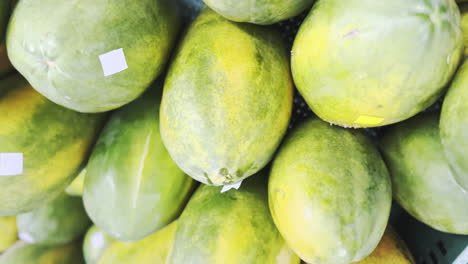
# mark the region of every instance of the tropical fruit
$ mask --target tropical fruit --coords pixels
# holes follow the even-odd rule
[[[298,264],[300,260],[287,245],[276,228],[272,220],[268,209],[267,192],[265,176],[260,171],[260,174],[246,180],[238,190],[233,189],[222,194],[220,187],[204,185],[200,186],[193,196],[179,219],[175,239],[169,260],[169,264],[207,264],[230,263],[255,264],[259,263],[284,264]]]
[[[468,62],[465,61],[458,72],[444,100],[440,120],[440,135],[445,153],[450,166],[454,172],[453,174],[458,184],[468,193]]]
[[[116,241],[108,248],[97,264],[126,264],[130,263],[147,264],[154,264],[152,263],[164,264],[168,263],[168,258],[170,250],[171,250],[177,226],[177,220],[157,232],[137,242],[124,242]]]
[[[36,1],[20,1],[16,7],[8,28],[7,46],[12,64],[31,83],[34,88],[53,102],[80,112],[102,112],[117,108],[137,98],[162,71],[178,32],[179,22],[173,0],[114,0],[104,1],[84,0],[78,1],[44,0]]]
[[[292,54],[292,68],[295,84],[314,113],[327,122],[346,127],[372,127],[392,124],[408,118],[430,106],[441,94],[457,67],[463,50],[463,39],[460,27],[460,14],[454,0],[398,0],[386,1],[364,0],[319,0],[303,23],[295,39]]]
[[[383,235],[389,216],[391,204],[391,185],[387,169],[378,151],[360,131],[350,130],[332,126],[318,119],[306,121],[296,128],[286,139],[272,165],[268,189],[270,210],[276,225],[290,247],[306,262],[325,264],[345,264],[362,260],[374,250]]]
[[[7,153],[22,153],[23,162],[21,175],[0,176],[0,215],[17,215],[37,208],[58,196],[72,180],[81,164],[87,156],[91,146],[94,142],[96,134],[99,132],[104,116],[78,113],[56,105],[38,93],[19,75],[14,75],[0,81],[0,152]],[[21,165],[19,159],[17,159],[19,167]]]
[[[208,6],[221,15],[230,20],[238,22],[248,22],[263,25],[272,24],[289,18],[297,15],[312,5],[313,0],[259,0],[249,1],[227,0],[203,0]]]
[[[75,240],[85,233],[91,223],[84,209],[81,197],[75,197],[62,193],[58,198],[39,208],[27,213],[21,214],[17,216],[17,222],[19,237],[26,242],[48,245],[59,245],[66,244]]]
[[[96,264],[107,249],[111,244],[115,242],[115,240],[94,225],[88,230],[84,239],[83,246],[83,252],[85,260],[87,264]],[[142,264],[139,262],[126,262],[129,263],[137,263]],[[154,263],[160,263],[159,261]]]
[[[388,130],[381,143],[382,152],[392,177],[394,197],[403,208],[417,219],[440,231],[459,234],[468,234],[468,194],[457,183],[446,159],[440,139],[438,126],[439,118],[437,114],[425,114],[413,118],[405,122],[396,125]]]
[[[16,218],[13,216],[5,216],[1,217],[0,215],[0,253],[4,251],[12,245],[17,239],[17,233]]]
[[[393,229],[392,227],[388,226],[381,241],[379,243],[376,249],[367,257],[363,260],[355,263],[356,264],[415,264],[414,259],[404,242]]]
[[[71,183],[65,190],[66,193],[73,196],[82,196],[83,192],[84,179],[86,172],[86,168],[87,167],[83,168]]]
[[[34,244],[30,244],[20,241],[7,250],[4,254],[0,256],[0,264],[83,264],[84,262],[80,248],[78,243],[70,244],[56,247]]]
[[[171,156],[181,169],[196,180],[209,185],[223,185],[235,183],[257,172],[270,161],[286,130],[292,109],[293,88],[289,70],[288,55],[279,35],[270,28],[231,22],[206,7],[190,27],[181,44],[170,67],[165,83],[161,107],[161,136]]]
[[[92,220],[100,229],[118,240],[129,241],[138,240],[152,233],[171,222],[179,215],[191,193],[194,181],[178,168],[169,155],[160,137],[159,116],[159,109],[161,93],[161,85],[158,81],[150,90],[137,100],[115,112],[101,134],[88,163],[84,184],[83,197],[86,209]]]

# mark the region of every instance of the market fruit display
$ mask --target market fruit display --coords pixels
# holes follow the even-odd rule
[[[58,106],[36,92],[22,76],[16,74],[0,81],[0,144],[2,153],[23,153],[23,173],[19,175],[4,176],[0,177],[0,215],[15,215],[36,209],[55,198],[63,191],[76,175],[78,169],[87,156],[102,125],[104,117],[102,114],[83,114]]]
[[[13,244],[14,244],[17,239],[17,231],[16,220],[15,216],[0,216],[0,254],[7,249]]]
[[[29,244],[23,241],[19,241],[9,248],[9,250],[2,255],[0,255],[0,264],[83,264],[83,257],[78,243],[74,243],[55,247],[35,244]]]
[[[288,246],[276,228],[269,212],[268,206],[266,180],[264,173],[260,173],[244,181],[240,189],[221,193],[221,187],[203,185],[195,192],[179,219],[174,241],[169,260],[170,264],[184,264],[188,263],[196,264],[239,263],[248,264],[269,263],[298,264],[300,260]]]
[[[256,173],[270,161],[287,128],[292,109],[293,89],[286,49],[279,35],[271,28],[231,22],[206,7],[192,24],[183,38],[171,64],[165,81],[160,116],[162,139],[171,156],[180,168],[196,180],[208,185],[224,185],[236,183]]]
[[[326,264],[345,264],[359,261],[371,254],[379,242],[385,230],[389,216],[391,204],[391,186],[387,169],[377,149],[361,131],[344,129],[330,125],[318,119],[310,119],[298,126],[286,139],[273,162],[269,179],[268,190],[270,210],[276,225],[290,247],[306,262]]]
[[[116,241],[106,250],[104,255],[99,259],[98,264],[126,264],[131,263],[146,264],[159,263],[163,264],[168,263],[168,258],[170,250],[171,250],[177,226],[177,221],[175,221],[158,231],[143,239],[136,242],[124,242]]]
[[[394,197],[403,208],[418,220],[438,230],[451,233],[468,235],[468,192],[464,191],[456,182],[452,171],[445,156],[439,135],[439,115],[432,113],[417,116],[409,120],[394,126],[387,131],[381,143],[381,148],[392,178]]]
[[[257,0],[249,1],[227,0],[203,0],[205,4],[221,15],[232,21],[241,22],[246,22],[263,25],[272,24],[297,15],[311,6],[314,1],[312,0]]]
[[[105,233],[94,225],[87,231],[83,244],[83,253],[86,264],[96,264],[104,253],[109,247],[109,246],[115,242],[115,239],[114,239]],[[126,262],[129,263],[137,263],[142,264],[137,262]],[[161,262],[154,262],[157,263],[163,263]]]
[[[127,241],[139,240],[161,228],[171,222],[179,215],[192,191],[194,181],[178,168],[169,155],[161,139],[159,121],[159,109],[161,93],[161,84],[157,82],[142,97],[118,110],[113,114],[100,136],[93,150],[87,166],[83,190],[83,198],[86,210],[93,221],[100,229],[116,239]]]
[[[47,245],[64,245],[77,239],[85,233],[91,223],[84,209],[81,198],[75,197],[62,193],[59,197],[39,208],[23,214],[18,215],[16,219],[19,235],[22,240],[31,243]]]
[[[14,67],[29,81],[34,88],[50,100],[65,107],[82,112],[101,112],[115,109],[137,98],[153,81],[162,71],[169,56],[178,32],[180,22],[173,1],[163,0],[117,0],[105,1],[83,0],[78,2],[57,0],[40,0],[36,1],[19,1],[8,26],[7,41],[8,54]],[[102,65],[100,56],[119,49],[123,50],[123,56],[111,56],[111,67],[116,67],[121,72],[107,74]]]
[[[376,1],[372,0],[318,0],[311,12],[302,24],[294,42],[291,58],[292,70],[296,86],[314,113],[327,122],[346,127],[370,127],[383,126],[404,120],[427,108],[441,96],[445,86],[451,78],[458,65],[463,49],[463,39],[460,27],[460,14],[454,0],[413,0]]]

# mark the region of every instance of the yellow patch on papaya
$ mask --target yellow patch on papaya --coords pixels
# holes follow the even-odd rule
[[[381,124],[384,120],[384,118],[377,117],[365,115],[361,115],[356,119],[354,123],[358,124],[367,125],[377,125]]]

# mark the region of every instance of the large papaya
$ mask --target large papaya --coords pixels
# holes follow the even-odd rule
[[[100,264],[126,264],[130,263],[147,264],[151,264],[155,263],[162,264],[168,264],[168,257],[173,244],[175,233],[177,226],[177,220],[160,230],[141,240],[134,242],[124,242],[116,241],[107,249],[97,263]]]
[[[292,17],[297,15],[313,4],[314,0],[256,0],[250,1],[228,0],[203,0],[208,6],[221,15],[231,20],[238,22],[248,22],[256,24],[265,25],[272,24]]]
[[[4,251],[10,247],[17,239],[17,233],[16,218],[13,216],[0,216],[0,253]]]
[[[62,193],[59,197],[35,210],[22,214],[18,215],[16,220],[20,239],[30,243],[34,243],[48,245],[59,245],[66,244],[75,240],[83,235],[91,224],[83,206],[81,197],[75,197]]]
[[[83,242],[83,252],[86,264],[96,264],[109,247],[116,241],[110,236],[105,233],[97,227],[94,224],[87,232]],[[141,262],[125,262],[128,263],[135,263],[142,264]],[[161,263],[159,262],[153,262],[156,263]]]
[[[371,127],[387,125],[404,120],[423,110],[435,102],[454,73],[460,60],[463,48],[463,40],[460,28],[460,14],[454,0],[396,0],[388,1],[362,0],[319,0],[301,26],[294,42],[292,53],[292,68],[294,79],[298,89],[314,113],[327,122],[347,127]]]
[[[468,193],[468,61],[465,61],[458,72],[451,85],[443,103],[440,120],[440,135],[445,153],[450,166],[454,172],[454,176],[459,185]]]
[[[445,232],[461,234],[468,234],[468,194],[456,182],[444,153],[439,134],[438,126],[439,122],[438,114],[424,114],[394,126],[387,131],[381,143],[382,152],[392,177],[394,198],[403,208],[418,220],[425,223],[435,229]]]
[[[270,161],[286,130],[292,109],[293,88],[289,68],[288,55],[279,35],[270,28],[231,22],[206,7],[192,24],[177,51],[166,78],[161,106],[161,135],[170,154],[179,167],[196,180],[209,185],[222,185],[235,183],[257,172]]]
[[[69,244],[57,247],[53,247],[35,244],[29,244],[20,240],[11,247],[2,255],[0,255],[0,264],[84,264],[83,257],[78,243]]]
[[[169,259],[169,264],[213,264],[224,263],[229,264],[233,263],[252,264],[262,263],[277,264],[297,264],[301,261],[288,246],[276,228],[274,224],[268,209],[267,192],[265,175],[261,171],[260,174],[246,180],[238,190],[233,189],[222,194],[220,187],[205,185],[200,186],[193,196],[179,219],[174,242]]]
[[[39,94],[19,75],[14,75],[0,81],[0,152],[9,153],[23,153],[23,171],[21,175],[4,176],[0,177],[0,215],[17,215],[37,208],[58,196],[73,179],[82,163],[87,157],[88,153],[103,122],[103,115],[82,114],[62,107],[55,104]]]
[[[154,232],[174,220],[180,213],[191,193],[194,181],[178,168],[169,155],[161,140],[159,122],[159,109],[161,93],[161,86],[158,81],[148,92],[138,99],[115,112],[101,134],[87,165],[83,193],[83,197],[86,209],[92,220],[100,229],[118,240],[131,241],[138,240]]]
[[[178,32],[179,20],[173,0],[111,0],[103,1],[87,0],[73,1],[51,0],[39,0],[37,1],[19,1],[12,16],[8,29],[7,40],[8,53],[12,63],[18,71],[24,75],[36,90],[55,103],[82,112],[102,112],[117,108],[137,98],[162,71]],[[109,58],[110,73],[100,62]]]
[[[301,124],[286,139],[272,165],[269,182],[269,202],[272,215],[277,227],[292,249],[306,262],[326,264],[345,264],[362,260],[376,248],[385,230],[389,217],[391,205],[391,188],[389,176],[383,160],[372,142],[361,132],[332,126],[318,119],[312,119]]]

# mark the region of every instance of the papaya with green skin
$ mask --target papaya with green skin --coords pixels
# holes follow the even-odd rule
[[[158,81],[148,92],[138,99],[115,112],[101,134],[88,162],[83,191],[83,198],[86,209],[93,222],[103,231],[116,239],[124,241],[133,241],[141,239],[166,225],[178,217],[191,193],[194,181],[178,168],[169,155],[161,139],[160,133],[159,110],[162,84]]]
[[[83,168],[71,183],[65,190],[65,191],[68,195],[77,196],[82,196],[83,192],[84,179],[85,177],[86,172],[86,168]]]
[[[2,255],[0,255],[0,264],[84,264],[83,257],[78,243],[74,243],[56,247],[34,244],[29,244],[20,240],[11,247]]]
[[[381,142],[382,152],[392,177],[394,198],[407,212],[420,221],[439,231],[458,234],[468,234],[468,194],[456,182],[453,173],[445,156],[439,134],[439,114],[424,114],[389,128]]]
[[[269,162],[286,131],[292,110],[293,87],[289,69],[288,55],[279,35],[271,28],[248,24],[236,23],[227,20],[206,7],[192,24],[175,54],[165,82],[160,114],[162,139],[171,156],[181,169],[196,180],[208,185],[223,185],[235,183],[257,172]]]
[[[158,263],[159,264],[164,264],[168,263],[168,258],[174,239],[177,226],[177,222],[176,220],[162,229],[139,241],[133,242],[124,242],[116,241],[106,250],[104,254],[99,260],[98,264],[125,264],[129,263],[148,264]]]
[[[90,220],[85,212],[81,197],[75,197],[62,193],[60,196],[42,207],[26,213],[18,215],[16,219],[19,235],[21,239],[27,242],[46,245],[62,245],[74,241],[84,234],[91,224]]]
[[[15,215],[33,210],[47,203],[59,195],[73,179],[82,164],[86,159],[105,118],[103,114],[83,114],[59,106],[48,100],[35,91],[21,76],[16,74],[0,81],[0,151],[6,153],[23,153],[23,173],[19,175],[5,176],[0,177],[0,215]]]
[[[374,250],[382,237],[388,222],[392,200],[390,179],[383,160],[378,151],[368,138],[358,130],[348,130],[330,125],[318,119],[312,119],[306,121],[296,128],[285,140],[272,164],[268,187],[270,210],[276,225],[290,247],[307,263],[336,264],[345,264],[362,260]]]
[[[94,225],[88,230],[84,239],[83,246],[83,251],[85,262],[88,264],[96,264],[109,247],[116,241],[110,236],[105,233]],[[126,262],[129,263],[142,263],[140,262]],[[159,263],[158,261],[154,263]]]
[[[5,251],[7,249],[13,244],[17,241],[17,231],[16,220],[15,216],[0,216],[0,253]]]
[[[38,1],[20,1],[16,7],[9,24],[7,38],[7,47],[12,64],[32,85],[36,90],[55,103],[80,112],[102,112],[115,109],[134,100],[143,93],[162,71],[178,33],[180,23],[173,0],[118,0],[104,1],[84,0],[78,1],[40,0]],[[118,49],[123,49],[127,68],[120,72],[105,76],[99,56]],[[114,59],[113,64],[119,64]]]
[[[450,166],[454,172],[453,175],[460,186],[468,193],[468,113],[468,62],[465,61],[455,77],[444,100],[441,113],[440,122],[440,136],[442,141],[443,149]]]
[[[179,219],[172,250],[169,259],[169,264],[216,264],[220,263],[233,264],[241,263],[246,264],[268,263],[273,264],[299,264],[300,260],[288,246],[276,228],[269,212],[268,206],[266,177],[261,171],[259,175],[246,179],[238,190],[233,189],[221,194],[221,187],[205,185],[200,186],[193,196]]]
[[[205,4],[221,15],[232,21],[241,22],[246,22],[263,25],[268,25],[293,17],[310,7],[314,1],[312,0],[257,0],[249,1],[227,0],[203,0]]]
[[[463,39],[460,27],[460,14],[457,6],[453,0],[417,0],[413,1],[401,0],[388,1],[360,0],[319,0],[301,26],[294,42],[292,53],[292,70],[295,83],[299,91],[313,112],[327,122],[346,127],[372,127],[388,125],[407,119],[428,107],[438,99],[457,68],[463,49]]]

